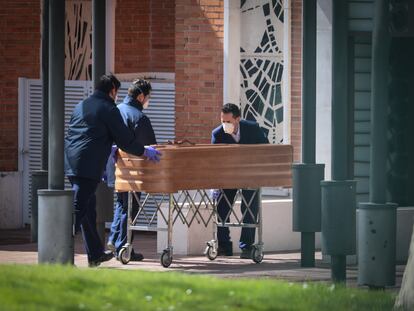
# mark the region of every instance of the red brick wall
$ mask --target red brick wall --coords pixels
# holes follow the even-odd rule
[[[211,129],[219,123],[219,114],[222,103],[223,71],[223,0],[140,0],[123,0],[117,2],[116,17],[115,72],[157,71],[176,72],[176,131],[177,139],[185,138],[198,142],[209,142]],[[0,82],[0,171],[10,171],[17,170],[18,122],[18,77],[39,78],[40,66],[40,0],[18,0],[12,1],[0,0]],[[292,0],[291,109],[291,141],[295,149],[295,161],[300,161],[301,143],[301,22],[302,0]]]
[[[18,77],[36,78],[40,78],[40,23],[41,13],[40,0],[16,0],[12,1],[0,0],[0,109],[0,171],[16,171],[18,168]]]
[[[220,109],[222,105],[223,95],[223,47],[224,13],[224,0],[176,0],[175,32],[176,86],[176,133],[177,139],[187,139],[199,143],[210,143],[211,130],[219,124]]]
[[[150,40],[151,47],[150,60],[150,66],[154,72],[174,72],[175,68],[175,42],[174,38],[175,26],[175,0],[153,0],[151,3],[151,13],[152,21],[151,19]]]
[[[123,0],[117,2],[115,17],[115,72],[120,73],[145,72],[174,72],[174,18],[175,14],[174,9],[175,5],[174,0]]]
[[[292,12],[291,19],[291,143],[294,148],[294,161],[298,163],[301,159],[301,102],[302,72],[301,68],[302,54],[302,0],[292,0],[291,3]]]
[[[149,67],[150,63],[150,48],[149,44],[150,36],[150,0],[143,0],[139,1],[133,0],[125,0],[121,1],[117,1],[115,16],[115,73],[145,72],[150,71]]]

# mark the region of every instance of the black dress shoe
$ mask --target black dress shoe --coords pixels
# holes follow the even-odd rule
[[[232,241],[224,243],[219,243],[218,250],[217,251],[218,256],[233,256],[233,252]]]
[[[144,258],[143,254],[139,253],[135,253],[133,249],[132,252],[130,256],[130,260],[128,261],[142,261]],[[119,261],[120,259],[118,254],[117,253],[115,259]]]
[[[130,261],[141,261],[145,258],[144,257],[141,253],[138,253],[132,252],[131,256]]]
[[[241,250],[240,258],[243,259],[252,259],[252,253],[253,249],[250,245],[249,247],[246,247],[242,249]]]
[[[110,251],[105,251],[98,259],[94,260],[89,260],[88,263],[89,267],[95,267],[99,266],[102,262],[104,262],[108,261],[114,257],[113,253]]]

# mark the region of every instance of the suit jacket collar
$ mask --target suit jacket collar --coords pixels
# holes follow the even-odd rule
[[[245,120],[240,120],[239,124],[240,132],[240,138],[239,143],[243,140],[243,136],[245,136],[246,124]]]

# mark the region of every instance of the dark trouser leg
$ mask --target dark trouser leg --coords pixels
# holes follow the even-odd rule
[[[121,192],[117,194],[117,203],[119,203],[121,208],[120,221],[120,228],[118,237],[115,243],[115,247],[117,252],[118,253],[127,242],[127,234],[128,212],[128,192]],[[132,211],[131,216],[133,220],[138,212],[139,205],[137,201],[133,195],[132,206]],[[141,193],[137,192],[138,199],[139,197],[140,199]],[[133,235],[132,233],[131,242],[133,241]]]
[[[84,239],[85,240],[86,250],[90,259],[91,260],[95,260],[100,258],[104,251],[104,248],[100,239],[99,235],[97,231],[96,222],[96,199],[95,194],[89,201],[89,205],[85,216],[82,221],[82,225],[81,226]]]
[[[223,189],[224,195],[228,198],[226,199],[223,195],[217,205],[217,211],[219,218],[219,223],[224,222],[229,222],[230,220],[229,212],[231,207],[234,203],[234,199],[237,191],[236,189]],[[228,227],[217,227],[217,237],[219,246],[224,246],[230,242],[230,236]]]
[[[76,219],[75,222],[75,227],[77,231],[81,227],[83,236],[85,242],[85,246],[89,261],[90,260],[97,260],[102,256],[104,249],[96,228],[96,200],[95,193],[98,183],[99,182],[85,178],[73,177],[69,177],[75,192],[74,197],[74,206]]]
[[[242,190],[243,195],[245,199],[246,203],[243,201],[241,205],[241,210],[242,214],[246,212],[246,214],[243,219],[243,222],[247,224],[252,224],[256,223],[257,219],[258,207],[259,201],[258,192],[254,190]],[[255,238],[255,234],[256,228],[242,228],[241,232],[240,241],[240,248],[244,248],[249,247],[254,244]],[[250,211],[248,210],[246,211],[247,207],[245,203],[249,204],[251,200],[250,207]],[[254,194],[254,198],[252,198]]]

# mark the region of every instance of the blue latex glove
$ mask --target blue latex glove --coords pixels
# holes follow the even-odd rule
[[[149,146],[145,146],[145,150],[143,155],[146,157],[151,161],[155,162],[159,162],[160,160],[161,152],[160,152],[156,149],[153,147]]]
[[[211,198],[212,200],[216,200],[220,197],[221,193],[221,190],[219,189],[211,189],[210,192]]]

